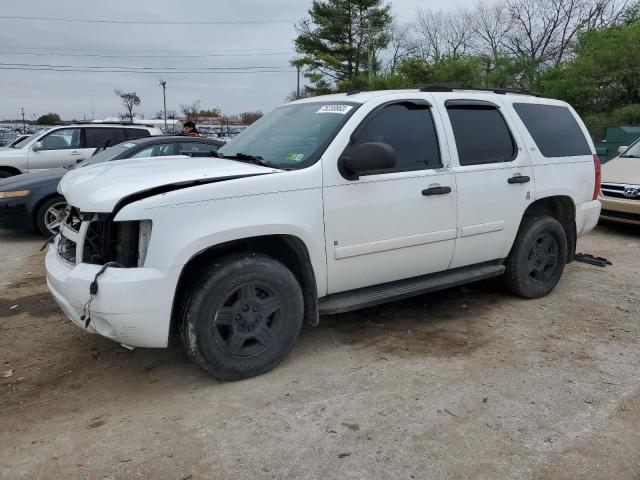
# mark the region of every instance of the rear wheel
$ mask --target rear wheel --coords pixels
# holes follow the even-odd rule
[[[505,282],[509,290],[516,294],[525,298],[538,298],[546,295],[551,292],[561,278],[567,258],[567,240],[565,232],[561,224],[555,219],[548,216],[540,216],[538,217],[525,217],[518,233],[510,254],[506,262]]]
[[[63,214],[67,204],[63,196],[56,196],[49,199],[42,204],[36,213],[35,222],[37,230],[44,235],[48,237],[58,233]]]
[[[184,347],[191,358],[215,378],[226,380],[236,380],[262,374],[274,368],[291,350],[301,330],[303,319],[303,299],[301,289],[294,275],[281,263],[267,256],[232,256],[197,276],[191,283],[185,304],[180,329]]]

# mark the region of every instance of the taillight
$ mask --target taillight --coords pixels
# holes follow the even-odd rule
[[[600,193],[601,187],[601,180],[602,176],[601,169],[601,162],[599,157],[596,153],[593,156],[595,172],[595,183],[593,196],[593,200],[597,199]]]

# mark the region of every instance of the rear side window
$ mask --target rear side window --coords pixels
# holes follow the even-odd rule
[[[218,147],[214,144],[210,144],[197,142],[184,142],[179,144],[179,154],[188,154],[194,152],[208,152],[217,151]]]
[[[125,140],[123,133],[120,128],[85,128],[85,144],[84,148],[96,148],[108,140],[110,141],[109,146],[117,145]]]
[[[405,171],[438,168],[442,167],[437,136],[430,109],[426,106],[407,103],[400,103],[386,106],[369,121],[358,134],[353,146],[370,142],[382,142],[390,145],[396,150],[396,165],[392,171]]]
[[[569,109],[563,106],[523,103],[514,103],[513,107],[532,137],[543,156],[548,157],[555,157],[591,155],[591,149],[580,127]]]
[[[464,166],[508,162],[516,157],[517,148],[514,140],[503,117],[497,108],[473,105],[460,105],[447,108],[457,147],[460,165]]]
[[[128,128],[124,128],[126,136],[127,139],[131,140],[139,138],[147,137],[151,136],[148,130],[144,129]]]
[[[174,155],[174,143],[166,143],[164,144],[159,144],[147,147],[139,151],[129,158],[143,158]]]

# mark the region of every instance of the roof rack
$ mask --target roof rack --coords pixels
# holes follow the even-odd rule
[[[525,89],[506,87],[477,87],[469,85],[432,84],[429,84],[418,87],[421,92],[452,92],[456,90],[467,90],[487,92],[491,92],[504,95],[509,93],[514,94],[529,95],[537,97],[543,97],[543,95]]]

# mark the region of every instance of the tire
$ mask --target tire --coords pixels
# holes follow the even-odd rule
[[[63,212],[67,205],[64,197],[58,195],[47,200],[39,207],[35,217],[35,224],[36,230],[46,237],[49,237],[57,232],[57,225],[59,225],[59,219],[56,225],[54,217],[56,210],[59,214]]]
[[[562,225],[554,218],[547,216],[539,216],[535,217],[524,217],[511,251],[506,261],[505,284],[510,291],[524,298],[531,299],[545,296],[553,290],[561,278],[567,258],[567,237]]]
[[[300,332],[303,322],[304,308],[301,288],[293,274],[284,265],[270,257],[259,255],[230,256],[195,277],[187,288],[182,317],[179,326],[182,343],[189,357],[215,378],[222,380],[238,380],[262,374],[276,367],[291,350]]]

